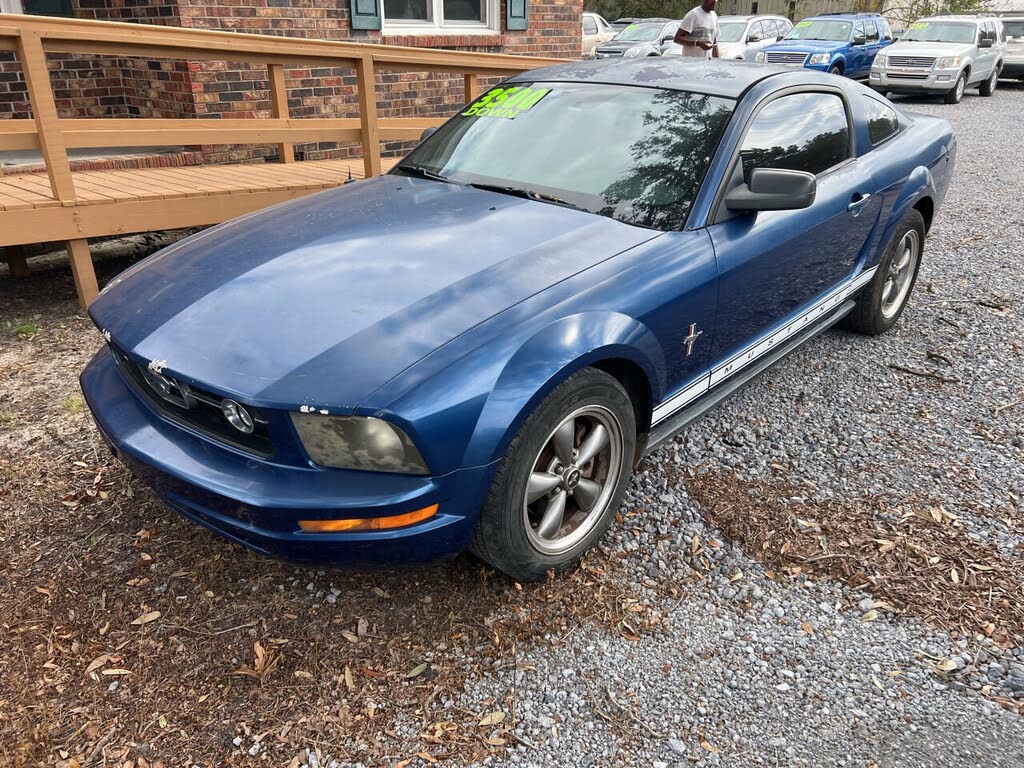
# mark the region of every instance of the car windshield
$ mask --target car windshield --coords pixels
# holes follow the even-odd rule
[[[392,173],[486,187],[504,193],[576,208],[630,224],[662,230],[678,229],[684,222],[735,104],[733,100],[680,91],[588,83],[518,83],[489,90],[420,144]]]
[[[620,32],[613,38],[615,41],[636,42],[649,42],[657,40],[664,24],[632,24],[628,26]]]
[[[1016,38],[1014,39],[1024,38],[1024,19],[1019,20],[1009,21],[1004,21],[1004,32],[1006,38]]]
[[[847,21],[816,19],[806,19],[797,23],[790,32],[786,35],[786,39],[835,41],[844,42],[849,39],[851,30],[851,23]]]
[[[901,41],[925,42],[971,43],[975,40],[977,33],[976,25],[972,23],[922,21],[912,23],[900,38]]]
[[[746,27],[746,22],[726,22],[720,24],[719,31],[719,42],[728,43],[738,42],[743,38],[743,34]]]

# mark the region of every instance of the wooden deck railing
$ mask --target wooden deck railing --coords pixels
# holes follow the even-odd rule
[[[0,51],[13,51],[22,66],[32,119],[0,119],[0,150],[40,150],[48,176],[51,206],[74,208],[82,202],[66,152],[71,148],[131,147],[228,144],[277,144],[280,163],[294,163],[293,144],[317,141],[361,143],[364,176],[381,173],[380,141],[415,140],[426,127],[440,124],[444,117],[378,118],[376,73],[381,72],[441,72],[463,75],[465,101],[476,96],[479,76],[503,76],[560,61],[553,59],[233,33],[134,24],[0,14]],[[157,119],[135,118],[68,119],[59,117],[47,67],[46,54],[93,54],[144,58],[224,61],[267,66],[272,117],[263,119]],[[289,118],[285,71],[286,67],[354,67],[358,94],[358,118]],[[106,234],[96,222],[69,232],[65,226],[31,232],[40,220],[14,216],[0,198],[0,246],[66,239],[79,293],[85,301],[97,292],[85,238],[114,233],[181,226],[182,217],[169,217],[165,227],[153,225],[161,218],[152,211],[127,230],[123,224]],[[7,257],[13,272],[22,270],[25,262],[8,247]]]

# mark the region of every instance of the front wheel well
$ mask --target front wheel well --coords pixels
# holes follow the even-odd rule
[[[646,440],[638,439],[649,433],[653,405],[650,382],[642,367],[630,360],[622,358],[600,360],[589,365],[612,376],[624,387],[631,400],[636,418],[636,423],[638,436],[637,445],[637,462]]]
[[[931,198],[926,196],[918,200],[913,207],[920,212],[924,220],[925,226],[925,234],[927,235],[930,231],[934,214],[934,203]]]

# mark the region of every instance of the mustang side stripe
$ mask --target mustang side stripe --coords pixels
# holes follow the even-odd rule
[[[836,307],[869,282],[878,268],[873,266],[841,285],[800,315],[765,338],[749,345],[725,362],[715,367],[709,374],[705,374],[654,408],[652,419],[652,427],[707,392],[714,387],[766,353],[777,344]]]

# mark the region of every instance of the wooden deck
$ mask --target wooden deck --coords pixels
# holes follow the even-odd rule
[[[506,76],[560,60],[506,55],[291,38],[107,22],[0,14],[0,51],[13,51],[21,64],[33,118],[0,120],[0,150],[40,150],[47,173],[0,175],[0,246],[13,278],[28,274],[22,245],[65,240],[80,302],[85,307],[99,292],[87,242],[89,238],[214,224],[270,205],[388,170],[398,160],[380,157],[381,141],[416,140],[425,128],[441,124],[443,116],[377,119],[377,72],[449,72],[463,75],[465,102],[478,95],[478,76]],[[47,55],[65,53],[240,62],[266,67],[271,115],[260,119],[62,119],[58,115],[48,70]],[[68,161],[67,148],[188,146],[210,144],[276,145],[279,163],[72,171]],[[285,71],[287,67],[351,67],[357,86],[358,118],[290,119]],[[322,141],[357,143],[363,156],[352,159],[295,162],[293,144]]]

